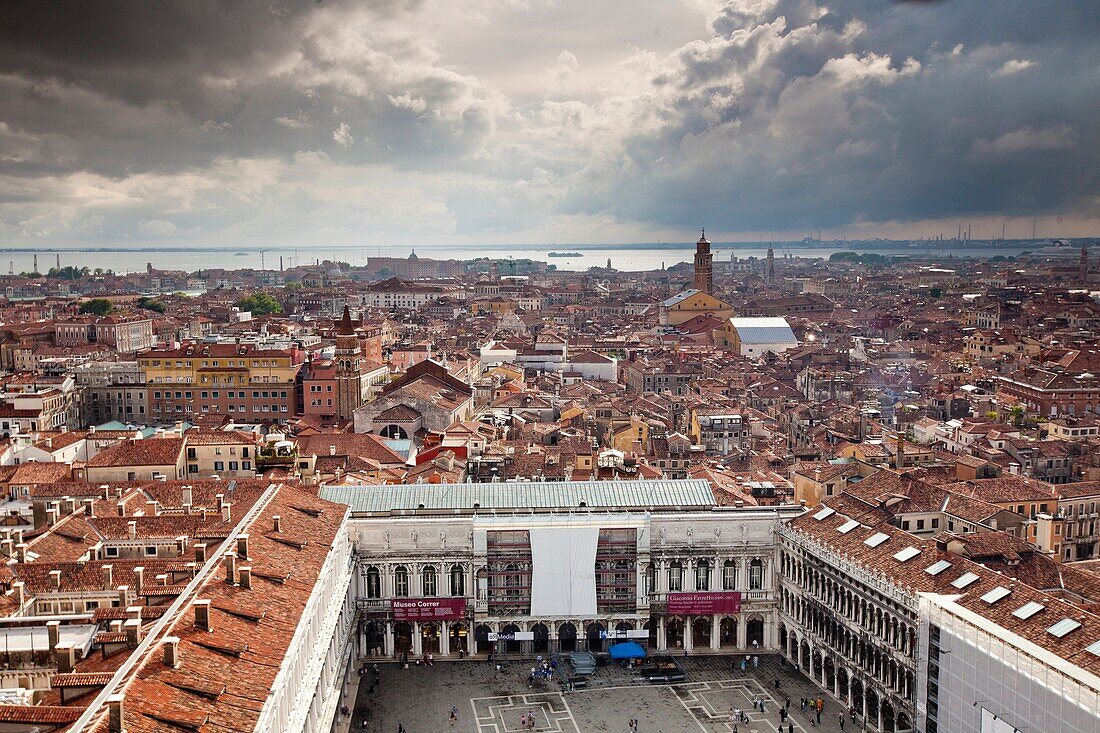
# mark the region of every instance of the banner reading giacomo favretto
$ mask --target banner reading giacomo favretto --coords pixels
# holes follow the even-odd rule
[[[694,615],[735,614],[740,612],[741,593],[734,591],[718,591],[714,592],[668,593],[667,615]]]

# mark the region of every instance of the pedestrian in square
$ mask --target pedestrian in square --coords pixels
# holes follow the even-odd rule
[[[757,669],[759,665],[759,657],[754,655],[752,659],[753,667],[755,669]]]
[[[838,716],[839,726],[841,731],[843,731],[844,730],[845,720],[843,713],[839,713]]]

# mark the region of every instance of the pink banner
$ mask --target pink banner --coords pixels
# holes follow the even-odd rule
[[[407,599],[393,599],[392,608],[395,620],[404,621],[454,620],[463,618],[466,610],[466,598],[409,598]]]
[[[734,591],[716,592],[669,593],[667,611],[668,615],[696,615],[735,614],[740,612],[741,593]]]

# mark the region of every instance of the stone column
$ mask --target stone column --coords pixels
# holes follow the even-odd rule
[[[420,622],[413,622],[412,627],[412,641],[413,655],[419,658],[422,654],[422,645],[421,626]]]
[[[383,653],[387,656],[393,656],[395,653],[395,644],[393,623],[390,619],[385,621],[384,646]]]
[[[667,651],[666,618],[663,614],[662,615],[658,618],[657,639],[657,645],[658,651]]]
[[[743,556],[739,558],[738,585],[739,589],[744,590],[748,590],[749,586],[748,567],[748,563],[749,561],[747,556]]]
[[[722,583],[722,568],[718,558],[713,558],[710,560],[711,566],[709,589],[712,591],[719,591],[723,590]]]
[[[439,655],[442,657],[449,656],[450,652],[450,627],[451,621],[443,621],[440,640],[440,648]]]
[[[712,618],[712,623],[710,643],[710,648],[716,651],[720,649],[720,623],[721,615],[714,615]]]
[[[692,631],[693,621],[693,616],[686,616],[684,622],[683,645],[684,651],[691,651],[693,647],[693,635]]]
[[[744,649],[747,647],[747,623],[745,614],[739,614],[737,620],[738,620],[737,633],[737,648]]]

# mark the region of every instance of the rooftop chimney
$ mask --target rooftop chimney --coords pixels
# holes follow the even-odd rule
[[[142,613],[142,606],[127,606],[125,610],[126,610],[127,618],[140,620]]]
[[[117,512],[117,516],[121,517],[125,516],[125,506],[121,503],[116,504]]]
[[[224,554],[224,563],[226,574],[226,582],[232,584],[235,582],[236,576],[236,554],[231,551]]]
[[[12,531],[11,536],[16,545],[23,542],[23,529],[16,529]]]
[[[120,694],[115,694],[107,697],[107,704],[109,713],[108,720],[108,733],[126,733],[126,729],[124,723],[124,695]]]
[[[210,615],[210,606],[211,602],[208,600],[196,600],[193,604],[195,616],[195,624],[196,628],[206,631],[212,631]]]
[[[193,491],[191,486],[183,486],[182,489],[182,502],[183,506],[188,507],[193,504]]]
[[[273,530],[276,534],[281,532],[281,515],[273,515]]]
[[[129,585],[121,585],[117,587],[119,605],[123,606],[127,606],[129,601]]]
[[[60,570],[50,570],[49,575],[51,580],[51,584],[55,591],[60,591],[61,581],[61,574],[62,574]]]
[[[55,620],[46,621],[46,625],[48,637],[48,646],[51,651],[56,648],[60,640],[60,634],[59,630],[61,621]]]
[[[135,647],[141,642],[141,621],[138,619],[127,619],[123,625],[124,631],[126,635],[127,644],[131,647]]]
[[[240,533],[237,538],[237,555],[243,560],[249,560],[249,535],[246,533]]]
[[[231,510],[231,504],[225,502],[221,507],[222,518],[224,522],[230,522],[232,517]]]
[[[206,543],[197,543],[194,545],[195,557],[195,561],[200,564],[204,564],[207,560],[206,553],[207,547]]]
[[[18,606],[21,609],[25,604],[25,583],[22,581],[16,581],[12,583],[12,589],[15,594]]]
[[[64,497],[61,504],[62,512],[67,515],[74,513],[76,508],[76,501],[69,497]]]
[[[64,674],[75,672],[76,662],[76,650],[73,644],[69,643],[55,645],[55,658],[59,674]]]
[[[0,550],[6,558],[11,558],[14,554],[14,542],[10,538],[0,541]]]
[[[179,638],[174,636],[169,636],[162,639],[163,655],[163,660],[166,667],[173,668],[178,668],[180,665]]]
[[[27,563],[27,545],[22,542],[18,542],[15,546],[16,558],[19,563]]]
[[[217,509],[221,510],[224,503],[224,494],[219,493],[215,495]]]
[[[144,566],[138,566],[133,568],[133,572],[135,581],[135,591],[139,596],[144,591]]]
[[[137,522],[133,520],[127,522],[128,536],[131,541],[137,539]]]
[[[252,566],[241,566],[239,569],[239,586],[244,589],[251,589],[252,585],[251,580],[251,576]]]
[[[90,516],[94,516],[94,499],[90,498],[85,498],[83,502],[84,505],[85,515]]]
[[[336,454],[336,446],[330,444],[329,449],[329,455],[331,456],[335,456]]]
[[[905,439],[904,435],[900,430],[897,435],[896,467],[899,472],[904,468],[904,461]]]
[[[160,513],[159,508],[159,502],[154,500],[146,502],[146,516],[159,516]]]
[[[103,583],[103,590],[110,590],[114,588],[113,579],[113,565],[109,564],[101,566],[101,575]]]
[[[57,507],[56,503],[47,509],[46,516],[47,525],[53,526],[58,521],[60,513],[58,506]]]

